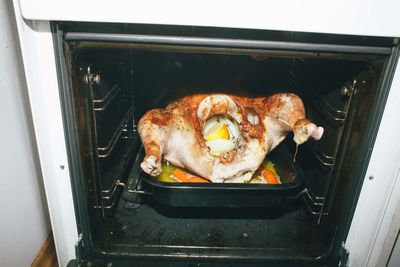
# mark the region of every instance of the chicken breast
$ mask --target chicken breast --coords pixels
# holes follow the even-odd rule
[[[145,149],[146,156],[140,166],[144,171],[153,176],[160,174],[162,161],[166,160],[177,166],[187,169],[196,174],[213,182],[220,183],[226,182],[239,183],[249,180],[261,164],[268,153],[281,143],[290,131],[294,131],[294,140],[298,145],[306,142],[310,137],[316,140],[320,139],[323,133],[323,128],[317,126],[305,118],[305,111],[303,103],[297,95],[289,93],[280,93],[269,97],[253,98],[221,94],[200,94],[185,97],[170,104],[164,109],[154,109],[147,112],[139,121],[138,130]],[[208,119],[217,115],[225,116],[237,125],[239,132],[234,149],[223,153],[219,156],[212,155],[203,135],[203,129]]]

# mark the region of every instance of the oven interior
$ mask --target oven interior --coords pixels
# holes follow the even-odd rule
[[[72,166],[76,166],[74,175],[75,203],[80,219],[78,225],[83,241],[77,245],[81,260],[101,259],[111,261],[116,259],[159,262],[164,261],[189,267],[193,263],[212,263],[230,266],[235,263],[295,263],[338,264],[344,251],[342,245],[352,214],[368,157],[365,153],[372,144],[371,133],[376,111],[384,96],[384,79],[389,63],[389,56],[340,52],[323,52],[258,49],[168,45],[93,41],[63,40],[63,33],[59,33],[65,83],[63,95],[70,108],[66,108],[67,118],[72,122],[69,134],[74,153]],[[268,96],[278,92],[293,92],[301,97],[305,105],[308,118],[326,129],[323,138],[318,141],[310,141],[300,146],[295,163],[299,184],[295,190],[283,189],[279,191],[251,190],[243,190],[243,185],[236,185],[232,188],[223,184],[216,188],[198,190],[197,185],[180,185],[156,187],[144,182],[138,165],[142,157],[142,145],[136,129],[138,121],[145,112],[151,109],[164,107],[173,100],[187,95],[212,92],[251,96]],[[275,153],[285,153],[287,161],[291,161],[296,147],[290,133]],[[204,199],[209,199],[214,195],[225,197],[230,201],[219,201],[220,205],[195,204]],[[171,199],[179,199],[179,204],[173,206]]]

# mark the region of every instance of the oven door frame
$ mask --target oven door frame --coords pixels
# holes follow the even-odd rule
[[[64,135],[65,131],[63,121],[59,91],[59,83],[52,35],[49,21],[27,20],[21,15],[21,8],[18,1],[14,0],[14,5],[25,71],[28,87],[28,91],[46,194],[54,237],[60,266],[66,266],[70,260],[76,258],[75,247],[81,238],[78,234],[80,230],[77,224],[70,176],[72,166],[68,163],[67,146]],[[367,171],[345,245],[349,253],[349,264],[356,266],[373,266],[380,262],[385,262],[385,256],[391,247],[388,232],[395,226],[390,219],[396,214],[396,210],[400,203],[400,181],[399,177],[400,161],[400,145],[396,138],[396,133],[400,131],[400,123],[393,123],[400,112],[400,106],[396,103],[400,96],[400,68],[398,64],[393,78],[389,95],[374,147],[369,148],[372,152]],[[379,199],[374,197],[384,195]]]

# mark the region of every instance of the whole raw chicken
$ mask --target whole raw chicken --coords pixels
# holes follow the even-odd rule
[[[252,98],[221,94],[203,94],[188,96],[169,104],[165,109],[154,109],[149,111],[140,119],[138,127],[139,133],[144,146],[146,155],[140,166],[147,173],[153,176],[160,175],[162,159],[168,161],[175,165],[189,170],[196,174],[213,182],[230,182],[239,183],[249,180],[263,161],[266,155],[284,140],[289,131],[294,131],[294,141],[298,144],[302,144],[311,137],[316,140],[320,139],[323,133],[323,128],[317,126],[305,118],[305,111],[303,103],[297,95],[289,93],[281,93],[266,97]],[[212,155],[205,141],[203,130],[207,120],[216,115],[221,115],[227,117],[236,124],[239,132],[235,148],[218,156]]]

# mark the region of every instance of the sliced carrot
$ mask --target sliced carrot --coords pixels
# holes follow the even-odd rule
[[[193,183],[208,183],[209,181],[200,177],[190,174],[178,168],[172,172],[172,175],[182,182]]]
[[[281,183],[276,176],[272,170],[266,170],[262,172],[263,177],[268,184],[281,184]]]

